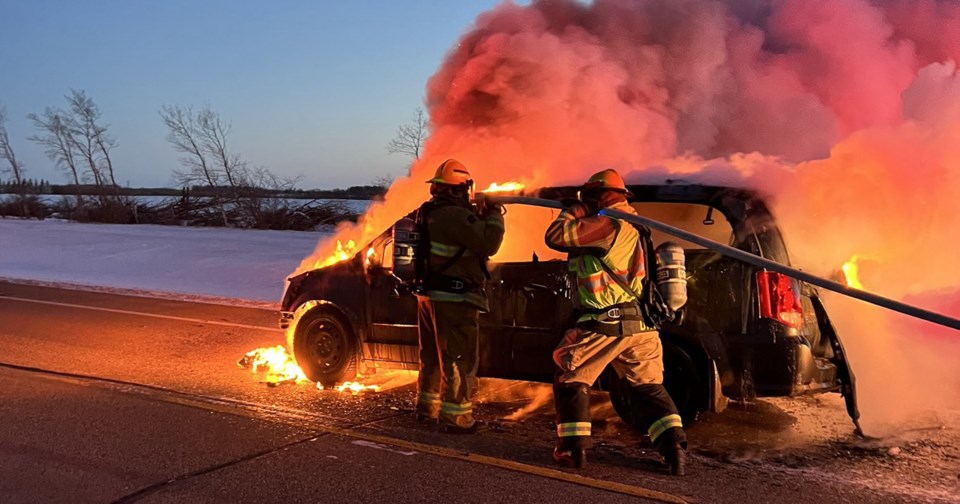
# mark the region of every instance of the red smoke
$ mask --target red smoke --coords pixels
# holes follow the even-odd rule
[[[598,169],[616,167],[633,181],[662,180],[666,177],[749,186],[771,195],[795,265],[816,273],[829,274],[856,253],[870,257],[876,267],[864,281],[870,291],[935,307],[958,317],[959,267],[955,258],[960,236],[956,222],[960,209],[960,86],[954,61],[960,58],[960,3],[953,1],[780,0],[726,1],[692,0],[600,0],[587,4],[571,1],[533,1],[528,7],[506,3],[479,16],[426,85],[432,132],[420,161],[389,190],[385,204],[373,207],[359,226],[341,228],[336,238],[364,243],[427,198],[426,181],[441,160],[454,156],[472,169],[479,185],[518,179],[530,186],[578,183]],[[912,323],[861,303],[838,301],[827,307],[846,342],[860,379],[866,421],[889,418],[890,381],[910,391],[919,407],[929,407],[935,397],[957,408],[960,373],[936,359],[955,360],[957,339],[906,337],[901,330],[928,331],[931,325]],[[509,248],[497,259],[526,259],[534,249],[543,257],[549,254],[538,240],[549,216],[512,208],[507,218]],[[333,251],[334,240],[322,243],[302,268]],[[953,301],[943,303],[943,292],[953,293]],[[883,365],[875,366],[877,355],[885,356]]]

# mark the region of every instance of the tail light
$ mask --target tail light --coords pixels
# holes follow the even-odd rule
[[[767,271],[758,271],[757,277],[760,318],[774,319],[792,328],[801,328],[803,321],[801,301],[796,283],[789,277],[779,273]]]

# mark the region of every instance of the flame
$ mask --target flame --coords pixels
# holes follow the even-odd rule
[[[480,192],[484,193],[507,192],[517,192],[522,190],[525,188],[525,184],[514,181],[503,183],[502,185],[495,182],[491,184],[488,188]]]
[[[367,250],[365,258],[365,263],[368,267],[371,263],[372,258],[376,255],[375,250],[371,247]]]
[[[239,367],[250,368],[253,373],[264,373],[266,377],[266,383],[273,386],[285,383],[295,383],[309,380],[295,361],[294,357],[281,344],[273,347],[263,347],[248,351],[238,363]],[[332,389],[341,392],[349,392],[355,396],[363,392],[378,392],[382,389],[380,385],[365,385],[359,382],[348,381],[334,387]],[[326,390],[322,384],[317,383],[315,387],[319,390]]]
[[[299,273],[332,254],[338,239],[365,244],[429,198],[427,182],[441,162],[453,156],[485,180],[523,179],[533,188],[580,184],[599,168],[614,167],[630,182],[663,184],[666,179],[695,184],[743,186],[775,197],[772,210],[785,233],[806,238],[791,244],[791,259],[799,266],[825,272],[844,264],[845,282],[858,289],[860,277],[892,298],[923,295],[944,299],[940,292],[958,292],[960,263],[954,260],[960,188],[956,160],[960,158],[960,91],[958,23],[955,3],[911,0],[827,2],[776,1],[698,0],[683,3],[688,15],[678,16],[673,2],[557,2],[504,3],[476,18],[425,86],[431,130],[420,158],[357,223],[343,223],[301,263]],[[856,366],[863,417],[891,419],[957,398],[923,385],[960,381],[953,352],[921,344],[901,345],[884,312],[830,309]],[[542,236],[548,211],[516,206],[507,215],[504,260],[545,256]],[[854,251],[873,253],[886,267],[874,276],[867,260],[850,257]],[[895,395],[914,398],[911,405],[888,406],[893,386]],[[548,58],[557,64],[529,64]]]
[[[863,290],[864,288],[858,277],[859,273],[859,262],[860,258],[858,255],[854,255],[851,259],[843,264],[842,268],[843,275],[845,282],[848,286],[856,289]]]
[[[275,384],[279,383],[307,381],[307,377],[296,363],[292,355],[291,356],[281,344],[273,347],[262,347],[247,352],[237,365],[246,368],[250,368],[253,373],[265,373],[267,383]]]
[[[323,268],[348,259],[356,253],[357,246],[353,240],[349,240],[344,247],[342,240],[337,240],[336,250],[330,255],[324,259],[316,261],[314,265],[315,269]],[[368,260],[369,256],[370,252],[368,252]]]
[[[339,392],[349,392],[356,396],[362,392],[370,391],[375,392],[380,392],[380,385],[365,385],[361,383],[348,381],[336,386],[333,389]],[[316,387],[319,390],[326,390],[321,383],[317,383]]]

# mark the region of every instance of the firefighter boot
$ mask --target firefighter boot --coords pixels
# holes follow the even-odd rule
[[[475,420],[471,412],[464,414],[451,417],[445,415],[441,415],[441,419],[439,427],[440,432],[451,434],[474,434],[481,431],[483,426],[482,422]]]
[[[553,461],[560,466],[571,468],[583,468],[586,464],[586,450],[589,444],[591,432],[591,422],[589,408],[589,395],[590,389],[588,385],[576,382],[567,383],[557,382],[554,386],[554,394],[557,411],[557,443],[553,453]]]
[[[416,412],[416,419],[418,422],[430,425],[435,425],[438,421],[438,417],[436,414],[432,414],[428,412],[422,411],[418,409]]]
[[[686,463],[686,447],[687,445],[685,435],[682,429],[678,427],[674,427],[669,429],[660,436],[657,441],[657,449],[666,464],[669,468],[671,475],[678,476],[684,476]]]
[[[438,421],[440,406],[440,394],[431,392],[422,391],[418,396],[416,407],[416,418],[419,422],[431,425],[436,425]]]
[[[585,467],[586,463],[586,450],[582,448],[565,447],[559,440],[553,452],[553,459],[556,464],[563,467],[579,469]]]

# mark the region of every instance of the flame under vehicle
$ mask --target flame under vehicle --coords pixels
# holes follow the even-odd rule
[[[662,327],[666,386],[687,421],[704,411],[723,411],[729,399],[839,392],[846,397],[848,413],[857,418],[854,378],[839,339],[815,287],[780,274],[763,270],[681,240],[686,254],[688,300],[679,320]],[[417,369],[417,302],[393,268],[410,262],[403,247],[394,247],[394,229],[387,230],[347,260],[290,277],[282,300],[280,325],[292,332],[294,356],[308,378],[329,385],[378,368]],[[479,376],[552,383],[552,351],[575,318],[572,297],[576,285],[563,260],[538,259],[532,250],[525,261],[490,262],[491,281],[486,285],[491,311],[481,315]],[[637,213],[788,266],[789,258],[783,237],[766,205],[757,194],[740,189],[685,184],[629,185]],[[596,387],[608,391],[618,415],[629,425],[639,424],[631,389],[609,368]],[[540,189],[537,197],[557,200],[576,195],[576,187]],[[653,245],[677,239],[653,231]],[[544,209],[541,233],[557,212]]]

